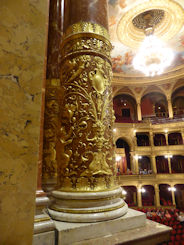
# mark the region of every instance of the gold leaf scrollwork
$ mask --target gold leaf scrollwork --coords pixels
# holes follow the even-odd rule
[[[63,51],[63,60],[61,70],[61,86],[63,93],[60,103],[60,125],[58,131],[58,137],[56,149],[57,153],[58,171],[58,178],[60,185],[60,189],[70,191],[74,190],[85,191],[101,191],[116,187],[114,164],[114,148],[112,133],[113,114],[112,105],[112,94],[110,81],[112,76],[111,65],[109,58],[111,47],[107,42],[102,41],[102,38],[98,39],[96,33],[94,37],[90,36],[77,36],[71,40],[72,45],[65,45]],[[78,29],[72,30],[77,31]]]

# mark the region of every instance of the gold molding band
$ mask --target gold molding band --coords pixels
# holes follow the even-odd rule
[[[64,34],[64,38],[65,38],[73,34],[82,33],[91,33],[100,35],[104,37],[109,40],[109,34],[107,29],[100,25],[95,23],[83,22],[78,22],[68,27],[68,28]]]
[[[53,206],[49,207],[51,209],[55,211],[66,213],[79,214],[83,214],[96,213],[107,212],[116,210],[121,208],[126,204],[124,203],[115,207],[103,209],[87,210],[69,210],[61,208],[57,208]]]
[[[111,197],[102,198],[94,199],[71,199],[68,201],[73,202],[82,202],[80,201],[85,202],[96,202],[101,201],[112,200],[117,198],[121,198],[122,196],[122,194],[119,194],[115,195]],[[61,200],[66,202],[69,200],[67,199],[63,199]]]
[[[96,33],[85,32],[83,33],[76,33],[66,37],[63,41],[61,45],[61,52],[62,62],[68,58],[70,59],[71,57],[79,55],[84,55],[86,54],[99,56],[108,60],[108,61],[111,65],[111,60],[110,55],[112,48],[112,46],[110,42],[106,37]]]
[[[57,189],[57,191],[60,191],[68,193],[68,192],[77,193],[77,191],[76,190],[72,190],[68,191],[69,190],[64,190],[61,188],[62,189]],[[109,188],[108,191],[112,191],[117,189],[118,188],[122,186],[120,185],[116,185],[115,187],[111,188]],[[103,189],[104,190],[99,189],[101,190],[95,190],[95,192],[99,193],[98,192],[100,193],[103,192],[107,192],[107,190],[108,189]],[[81,191],[80,189],[79,193],[93,193],[94,191]]]
[[[38,218],[34,219],[34,223],[42,222],[43,221],[47,221],[52,220],[48,217],[44,217],[46,218]]]

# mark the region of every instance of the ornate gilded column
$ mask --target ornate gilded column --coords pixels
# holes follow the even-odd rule
[[[167,100],[168,106],[168,108],[169,118],[173,118],[173,110],[172,105],[171,98],[168,98]]]
[[[139,102],[141,101],[137,102],[137,111],[138,121],[142,121],[142,117],[141,106],[141,102]]]
[[[112,105],[112,97],[111,82],[112,74],[110,54],[111,46],[108,33],[107,4],[106,0],[99,0],[92,2],[89,0],[67,0],[65,4],[64,37],[61,48],[61,67],[59,101],[59,125],[57,131],[56,153],[58,172],[58,188],[51,193],[54,201],[49,210],[51,217],[58,220],[73,222],[93,222],[115,218],[121,216],[127,212],[127,206],[122,198],[122,190],[118,185],[116,179],[113,134],[113,123],[114,119]]]
[[[45,210],[49,204],[49,199],[46,195],[42,188],[43,181],[42,177],[45,176],[46,172],[44,171],[46,167],[45,164],[43,156],[45,151],[44,142],[45,135],[44,128],[44,118],[47,122],[49,120],[48,119],[47,115],[49,111],[52,115],[53,114],[52,110],[48,111],[45,110],[45,104],[47,108],[47,104],[48,102],[46,99],[46,103],[45,102],[45,91],[47,91],[47,86],[46,77],[44,76],[42,87],[42,99],[40,121],[40,130],[39,149],[38,170],[37,180],[36,201],[36,205],[34,221],[34,234],[42,233],[44,232],[53,231],[54,233],[55,226],[53,221],[50,217],[45,211]],[[50,16],[52,16],[53,9],[52,5],[54,1],[51,1],[49,12],[50,12]],[[45,59],[45,66],[44,73],[46,76],[46,62],[48,68],[48,61],[49,60]],[[47,56],[47,43],[45,46],[45,56]],[[47,29],[48,27],[48,22],[47,24]],[[48,96],[47,93],[46,96]],[[34,101],[34,96],[33,99]]]
[[[63,30],[64,0],[51,0],[50,3],[49,20],[48,43],[47,59],[46,80],[46,87],[44,123],[44,133],[43,156],[43,166],[42,173],[43,171],[42,184],[44,190],[48,193],[56,187],[57,181],[57,171],[56,148],[56,132],[58,127],[59,117],[59,101],[58,95],[60,87],[60,54],[60,48],[63,35]]]

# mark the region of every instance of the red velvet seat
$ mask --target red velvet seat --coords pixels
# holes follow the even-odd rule
[[[175,229],[174,231],[173,229],[171,232],[172,235],[175,235],[176,233]]]
[[[170,239],[172,240],[170,241],[174,241],[175,240],[175,236],[172,235]]]
[[[177,234],[176,236],[176,240],[179,241],[181,240],[181,236]]]
[[[175,241],[174,244],[175,245],[180,245],[180,242],[179,241]]]

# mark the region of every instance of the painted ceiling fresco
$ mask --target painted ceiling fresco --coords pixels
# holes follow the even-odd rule
[[[110,36],[113,47],[112,54],[113,72],[118,73],[120,73],[128,75],[143,75],[143,74],[135,70],[132,65],[132,61],[137,51],[132,49],[126,46],[119,41],[117,34],[117,27],[120,20],[125,13],[138,4],[142,3],[144,1],[142,0],[108,0],[109,4],[109,26]],[[184,26],[180,31],[180,32],[167,42],[167,46],[172,48],[175,54],[175,56],[174,60],[171,66],[166,70],[170,70],[178,66],[184,64]],[[184,0],[178,0],[177,2],[181,5],[184,10]]]

